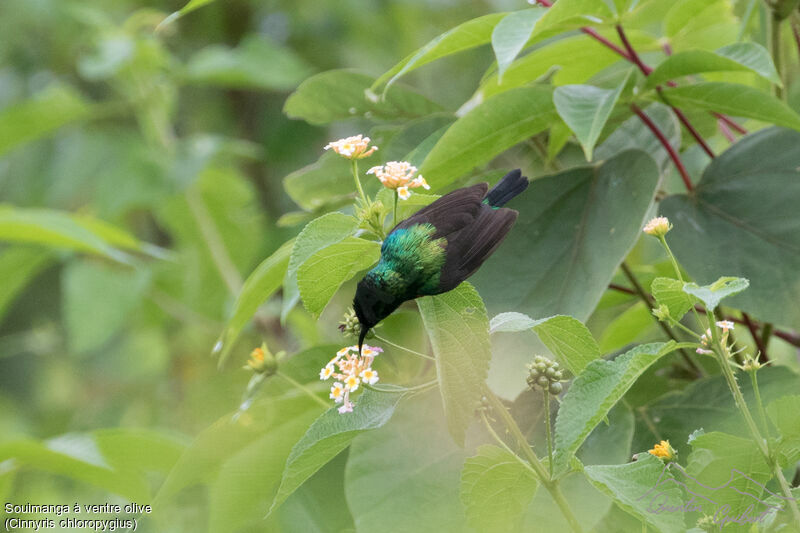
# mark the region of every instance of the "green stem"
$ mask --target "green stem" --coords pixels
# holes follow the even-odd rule
[[[751,379],[752,385],[759,414],[761,425],[765,436],[769,439],[769,429],[767,423],[767,416],[762,401],[757,379],[757,372],[754,370],[749,371]]]
[[[393,220],[392,227],[394,227],[398,224],[397,216],[398,194],[397,189],[394,189],[393,194],[394,192],[393,205]]]
[[[419,352],[413,350],[393,342],[376,334],[375,338],[386,344],[388,344],[394,347],[420,357],[431,360],[435,360],[435,357]]]
[[[486,426],[487,430],[500,446],[515,457],[515,459],[538,478],[538,474],[536,472],[527,461],[525,461],[514,452],[496,432],[487,418],[485,413],[481,411],[481,416],[485,426]]]
[[[365,388],[368,388],[380,392],[403,392],[401,393],[423,391],[433,387],[438,384],[438,380],[432,380],[430,381],[416,386],[410,387],[377,387],[373,385],[365,384]]]
[[[679,281],[686,283],[682,276],[680,267],[666,240],[665,236],[661,235],[659,239],[667,254],[673,266],[673,268]],[[702,327],[702,322],[699,314],[693,305],[692,310],[695,317],[697,321],[699,326]],[[713,320],[709,322],[709,327],[713,324]]]
[[[773,471],[778,480],[781,487],[781,490],[787,499],[796,524],[800,524],[800,509],[798,506],[797,500],[792,493],[791,487],[784,476],[782,470],[777,462],[773,461]]]
[[[367,208],[366,207],[369,203],[362,187],[358,173],[358,164],[357,159],[351,159],[352,166],[352,170],[355,183],[356,187],[361,199],[363,207]]]
[[[550,414],[550,394],[547,390],[543,390],[544,415],[548,449],[549,465],[549,477],[553,479],[553,445],[551,425]]]
[[[280,371],[276,371],[276,375],[282,378],[299,390],[304,393],[311,398],[320,405],[327,411],[331,406],[312,391],[304,385],[298,382],[289,376]]]
[[[558,506],[574,533],[582,533],[582,529],[561,491],[558,481],[550,479],[543,465],[531,448],[519,427],[503,404],[492,391],[486,388],[485,394],[489,400],[495,412],[499,415],[509,432],[513,435],[526,458],[542,484],[550,494]]]
[[[782,84],[774,83],[772,86],[775,97],[779,99],[784,99],[785,95],[784,87],[786,82],[782,62],[781,31],[781,25],[782,21],[779,16],[775,11],[771,11],[767,18],[769,46],[769,51]]]

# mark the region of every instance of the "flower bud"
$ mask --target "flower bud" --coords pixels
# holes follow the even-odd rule
[[[653,449],[647,451],[654,456],[667,461],[674,461],[677,457],[677,452],[671,446],[668,440],[662,440],[661,442],[654,445]]]
[[[666,217],[655,217],[646,224],[643,229],[644,233],[657,237],[663,237],[672,229],[672,225]]]
[[[660,321],[668,321],[670,317],[670,314],[668,306],[662,303],[659,307],[652,310],[652,314]]]
[[[251,353],[245,369],[249,369],[257,373],[269,376],[273,375],[277,371],[278,365],[276,357],[269,351],[265,343],[263,343],[261,347],[255,348]]]

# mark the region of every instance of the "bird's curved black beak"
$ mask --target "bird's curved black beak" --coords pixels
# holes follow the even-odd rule
[[[359,357],[361,357],[362,348],[364,340],[369,331],[370,328],[362,324],[361,326],[361,330],[359,336],[358,345],[359,353]]]

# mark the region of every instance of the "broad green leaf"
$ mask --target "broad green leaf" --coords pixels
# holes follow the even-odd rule
[[[358,224],[358,220],[351,216],[340,213],[334,212],[315,219],[308,223],[296,238],[292,249],[287,271],[284,280],[284,295],[281,315],[282,321],[299,300],[299,290],[297,282],[297,272],[300,266],[315,253],[330,245],[335,244],[352,234]]]
[[[687,50],[670,56],[657,66],[653,72],[647,77],[647,86],[651,88],[681,77],[708,72],[733,71],[743,71],[752,72],[771,82],[780,84],[780,78],[766,49],[755,43],[746,43],[742,42],[726,46],[714,52],[702,50]]]
[[[290,255],[293,248],[294,240],[289,240],[271,255],[260,263],[244,282],[241,292],[238,296],[229,319],[214,348],[214,353],[219,353],[219,366],[223,365],[234,345],[235,341],[245,326],[263,303],[280,287],[290,260]]]
[[[305,434],[294,446],[286,461],[280,485],[270,508],[271,513],[278,507],[307,479],[348,446],[356,436],[368,430],[379,428],[389,421],[402,394],[382,393],[366,390],[356,399],[353,413],[341,414],[333,407],[321,415],[308,429]]]
[[[0,322],[2,320],[14,300],[37,275],[50,265],[53,259],[52,254],[48,251],[35,248],[21,247],[7,247],[0,255],[0,279],[4,280],[0,286]]]
[[[645,151],[656,161],[658,168],[663,169],[672,164],[666,151],[658,140],[641,120],[638,116],[633,116],[621,124],[597,149],[594,157],[599,160],[608,159],[626,150],[637,149]],[[650,120],[655,123],[676,150],[681,147],[681,127],[676,117],[667,106],[658,103],[654,103],[643,110]]]
[[[681,108],[706,110],[755,119],[777,125],[800,130],[800,116],[785,104],[768,93],[752,87],[739,84],[719,82],[699,82],[689,85],[663,89],[662,94],[670,104]]]
[[[97,254],[124,263],[129,262],[127,256],[115,248],[99,235],[88,228],[76,217],[68,213],[54,210],[37,208],[23,208],[5,205],[0,207],[0,241],[36,244],[54,248],[66,249]]]
[[[545,14],[546,10],[540,8],[517,11],[510,13],[500,20],[494,28],[492,35],[492,46],[498,63],[498,82],[502,81],[503,73],[519,54],[528,42],[539,19]]]
[[[18,145],[45,137],[66,124],[80,120],[87,117],[90,111],[90,106],[73,89],[62,86],[52,86],[39,93],[30,99],[8,107],[0,111],[0,155]]]
[[[539,35],[550,29],[566,30],[594,24],[613,18],[614,14],[607,3],[603,0],[557,0],[537,25],[535,29],[534,35]]]
[[[556,88],[552,98],[559,114],[564,121],[572,130],[583,148],[587,161],[591,161],[593,150],[611,113],[627,83],[628,77],[626,76],[622,83],[615,89],[609,90],[587,85],[567,85]]]
[[[99,450],[107,461],[114,469],[141,472],[155,472],[166,475],[174,466],[186,448],[186,442],[169,433],[163,433],[155,430],[126,428],[112,428],[94,431],[91,434]]]
[[[616,53],[598,43],[588,35],[580,34],[573,36],[545,41],[523,56],[516,59],[503,74],[502,83],[498,80],[497,72],[487,75],[471,100],[479,102],[499,93],[515,88],[528,85],[535,80],[552,77],[552,85],[559,86],[569,84],[583,84],[608,67],[624,60]],[[640,52],[660,49],[658,42],[652,36],[640,31],[633,31],[628,33],[629,42]],[[599,30],[599,34],[615,43],[619,41],[614,30]]]
[[[284,188],[289,196],[297,205],[306,210],[313,211],[321,209],[331,204],[342,203],[347,203],[355,194],[351,168],[348,161],[334,153],[326,152],[316,162],[288,174],[283,180]]]
[[[179,10],[172,13],[163,19],[156,28],[157,32],[166,26],[178,19],[206,5],[211,3],[216,0],[191,0]]]
[[[546,128],[557,116],[549,90],[542,88],[519,88],[498,95],[482,103],[455,122],[435,145],[422,164],[420,171],[434,188],[442,188],[475,168],[488,162],[500,153]]]
[[[560,315],[538,320],[534,320],[524,314],[513,312],[507,312],[495,316],[490,323],[490,332],[516,332],[531,329],[536,332],[540,339],[548,348],[574,375],[578,375],[590,362],[600,357],[601,353],[597,343],[586,326],[573,317]]]
[[[263,37],[246,37],[235,49],[220,45],[205,47],[189,59],[184,76],[190,83],[232,88],[275,90],[281,91],[293,89],[311,74],[312,69],[304,60],[290,50],[275,44]]]
[[[624,395],[643,372],[659,359],[674,350],[675,342],[645,344],[633,349],[611,361],[599,360],[590,363],[582,373],[576,377],[563,399],[557,416],[554,439],[556,450],[554,460],[554,469],[559,475],[565,473],[574,454],[591,432],[607,415],[610,410]]]
[[[117,468],[106,458],[93,434],[69,433],[45,441],[27,440],[12,440],[0,444],[0,462],[12,461],[18,466],[50,473],[99,487],[107,491],[141,503],[150,502],[150,490],[145,478],[140,472],[127,468]]]
[[[715,375],[692,383],[682,391],[670,390],[661,396],[638,408],[639,415],[656,422],[652,427],[642,422],[637,428],[634,450],[645,450],[651,448],[653,443],[665,439],[669,439],[673,447],[677,449],[681,458],[687,458],[691,448],[686,443],[690,433],[702,428],[708,431],[722,431],[749,438],[749,432],[734,402],[725,380],[721,375]],[[759,388],[762,399],[767,405],[784,395],[797,393],[800,388],[800,377],[786,367],[767,367],[759,371]],[[747,405],[756,405],[750,379],[740,379],[739,383]],[[654,435],[653,428],[659,433]]]
[[[800,328],[800,308],[796,305],[800,297],[800,237],[796,215],[800,197],[800,133],[770,127],[745,137],[715,159],[706,169],[692,196],[677,195],[666,198],[660,205],[660,212],[674,223],[674,227],[668,236],[670,245],[687,272],[699,283],[709,283],[722,274],[750,279],[750,289],[730,300],[730,305],[744,310],[765,321]]]
[[[770,491],[764,492],[764,486],[771,477],[771,471],[759,449],[751,438],[743,438],[719,432],[710,432],[698,436],[691,441],[692,452],[687,459],[687,465],[685,470],[677,468],[674,475],[690,489],[705,514],[712,514],[719,509],[724,509],[729,506],[728,516],[739,516],[752,506],[754,510],[750,515],[757,515],[766,510],[760,500],[770,495]],[[750,531],[749,524],[732,524],[724,529],[735,531]]]
[[[615,318],[604,330],[599,342],[601,353],[609,353],[622,348],[635,341],[647,331],[655,326],[654,318],[648,305],[641,301],[639,301]]]
[[[297,275],[298,285],[301,297],[307,310],[316,316],[320,315],[340,286],[359,272],[373,265],[380,258],[380,243],[353,237],[347,237],[339,242],[316,252],[299,267]]]
[[[438,36],[416,51],[405,58],[377,79],[372,86],[372,90],[376,91],[385,84],[387,90],[397,79],[411,71],[437,59],[479,46],[488,43],[492,37],[492,32],[496,24],[505,17],[507,13],[493,13],[465,22]]]
[[[554,313],[570,315],[580,320],[586,320],[606,290],[619,264],[640,236],[642,226],[656,188],[658,169],[650,157],[640,151],[627,151],[596,166],[574,168],[559,174],[533,180],[527,190],[508,205],[521,213],[508,238],[473,277],[473,282],[485,299],[488,309],[494,313],[511,308],[532,316],[549,316]]]
[[[149,276],[146,270],[133,271],[127,268],[116,268],[112,265],[81,259],[72,262],[64,269],[62,279],[62,310],[63,320],[68,336],[68,345],[73,353],[82,354],[101,347],[130,322],[130,316],[140,303],[149,283]]]
[[[671,8],[660,17],[664,24],[663,34],[668,37],[673,49],[677,52],[692,49],[703,49],[714,50],[725,44],[730,44],[736,41],[738,30],[738,20],[734,14],[729,1],[725,0],[679,0],[669,4]]]
[[[455,289],[440,295],[418,299],[418,306],[436,358],[437,377],[450,432],[457,443],[463,446],[466,430],[474,418],[474,410],[482,395],[488,371],[490,357],[489,326],[486,310],[478,292],[469,283],[463,283]]]
[[[800,460],[800,395],[782,397],[770,403],[766,409],[768,416],[779,432],[780,440],[776,446],[778,458],[782,467],[788,467]]]
[[[651,292],[656,301],[656,306],[666,305],[672,318],[679,321],[695,304],[697,300],[689,294],[683,291],[684,283],[675,279],[659,277],[654,279],[651,285]]]
[[[436,393],[432,391],[401,402],[393,419],[381,429],[359,435],[351,445],[345,476],[345,490],[357,531],[403,531],[421,533],[461,532],[468,530],[463,506],[459,499],[459,476],[466,456],[463,450],[456,446],[447,431],[441,405]]]
[[[383,95],[377,95],[369,91],[370,86],[374,80],[371,76],[348,70],[333,70],[314,75],[306,80],[289,96],[284,106],[284,113],[291,118],[302,119],[312,124],[323,125],[334,121],[367,116],[374,120],[392,120],[424,116],[442,109],[424,97],[408,89],[397,86],[390,87]]]
[[[559,155],[571,137],[572,133],[569,127],[562,121],[556,121],[550,128],[548,137],[547,152],[547,161],[553,161]]]
[[[749,281],[743,278],[727,277],[722,277],[713,283],[702,287],[693,282],[685,283],[682,290],[687,294],[691,295],[703,302],[708,310],[713,311],[719,304],[721,300],[727,297],[735,295],[745,290],[749,287]]]
[[[538,487],[537,479],[529,467],[525,466],[516,456],[501,448],[491,445],[484,445],[478,448],[476,455],[467,459],[461,474],[461,499],[466,509],[467,518],[475,530],[481,532],[516,531],[520,528],[524,512],[533,498]]]
[[[611,496],[622,509],[651,525],[656,531],[669,532],[685,531],[683,512],[653,512],[659,509],[659,505],[679,507],[683,506],[683,493],[675,483],[672,476],[664,463],[650,454],[640,454],[637,461],[621,465],[601,465],[585,467],[584,473],[597,489]]]

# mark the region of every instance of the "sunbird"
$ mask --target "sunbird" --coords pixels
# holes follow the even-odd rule
[[[518,211],[501,207],[528,187],[528,179],[517,169],[508,173],[487,194],[488,184],[482,183],[458,189],[443,196],[396,225],[382,243],[380,260],[357,285],[353,306],[361,327],[358,344],[360,352],[367,333],[406,301],[422,296],[435,295],[450,291],[474,273],[497,248],[508,234],[517,219]]]

